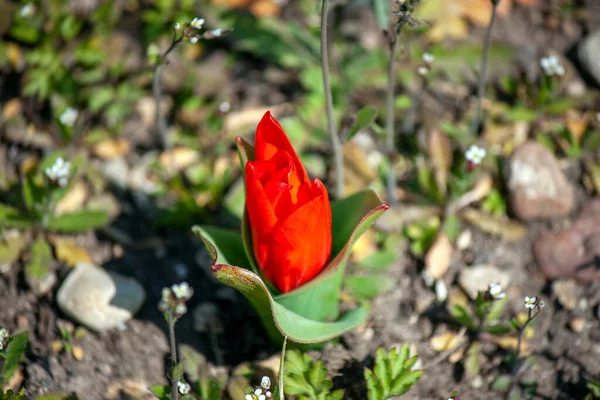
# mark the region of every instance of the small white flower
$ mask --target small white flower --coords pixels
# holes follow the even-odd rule
[[[268,399],[272,398],[272,393],[269,391],[268,390],[265,394]]]
[[[488,291],[489,293],[492,297],[493,298],[497,300],[505,298],[506,294],[503,292],[502,288],[499,284],[495,283],[489,285],[489,289]]]
[[[540,60],[540,65],[544,71],[547,76],[563,76],[565,73],[565,69],[560,63],[558,57],[551,55],[553,56],[543,57]]]
[[[476,165],[479,165],[486,155],[486,150],[476,145],[471,145],[467,151],[465,153],[465,158],[472,163]]]
[[[178,382],[178,390],[180,394],[185,395],[189,393],[191,389],[191,388],[189,384],[184,382]]]
[[[422,76],[427,76],[429,72],[429,68],[425,66],[419,66],[417,69],[417,73]]]
[[[197,43],[199,39],[197,39],[199,38],[195,36],[191,38],[190,39],[190,43],[195,44]]]
[[[525,307],[528,309],[532,309],[536,307],[536,303],[537,301],[535,296],[531,297],[527,296],[525,298]]]
[[[1,328],[3,329],[0,329],[0,341],[4,340],[5,339],[9,336],[8,332],[5,328]]]
[[[245,400],[253,400],[252,397],[252,395],[250,394],[246,394],[245,396]]]
[[[188,298],[192,296],[192,290],[188,283],[187,282],[183,282],[178,285],[179,284],[174,284],[171,289],[176,298],[180,299],[184,299]]]
[[[538,304],[538,307],[540,310],[544,308],[545,306],[545,302],[542,300],[540,300]]]
[[[35,14],[36,9],[34,4],[30,2],[30,3],[25,4],[19,11],[19,13],[22,18],[26,18],[31,16]]]
[[[221,36],[223,33],[223,29],[219,28],[215,29],[210,32],[211,36],[216,37],[221,37]]]
[[[432,64],[435,59],[435,57],[430,53],[424,53],[422,56],[423,61],[427,63],[428,64]]]
[[[174,28],[175,31],[179,31],[181,28],[181,27],[180,23],[175,23]]]
[[[196,29],[201,29],[205,21],[206,20],[196,17],[191,21],[190,26],[191,26]]]
[[[175,313],[180,316],[181,316],[187,312],[187,308],[185,304],[181,303],[175,307]]]
[[[70,107],[69,107],[60,115],[59,119],[62,124],[69,127],[75,126],[74,125],[79,115],[79,113],[77,109]]]
[[[269,377],[267,376],[263,376],[261,382],[261,387],[266,390],[270,389],[271,385],[271,381]]]
[[[259,388],[254,391],[254,395],[259,396],[262,394],[262,389]]]
[[[231,109],[231,104],[227,101],[223,101],[225,102],[220,103],[219,108],[218,106],[220,112],[225,113],[229,112]]]
[[[58,157],[54,163],[51,167],[46,168],[45,173],[48,178],[52,181],[58,183],[61,188],[67,186],[70,174],[71,162],[65,161],[62,157]]]

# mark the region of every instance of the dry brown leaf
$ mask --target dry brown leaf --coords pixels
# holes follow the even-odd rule
[[[568,130],[578,143],[581,143],[581,139],[586,130],[589,122],[592,116],[589,112],[582,113],[576,110],[572,109],[567,111],[565,116],[563,120]]]
[[[93,263],[92,262],[91,258],[86,249],[77,246],[72,239],[61,237],[51,237],[50,240],[54,246],[57,259],[64,262],[69,266],[74,267],[79,262]]]
[[[433,165],[436,184],[440,193],[446,193],[448,172],[451,166],[453,161],[452,146],[450,141],[446,134],[441,131],[436,129],[431,132],[428,143],[428,151]]]
[[[517,347],[518,343],[518,338],[515,336],[498,336],[490,335],[485,337],[487,340],[507,350],[515,351]],[[521,355],[526,356],[531,354],[531,350],[524,339],[521,344]]]
[[[279,15],[281,11],[281,7],[276,0],[212,0],[212,4],[218,4],[227,6],[232,8],[245,9],[249,11],[255,16],[259,18],[274,16]]]
[[[123,138],[109,138],[101,141],[95,144],[92,148],[92,152],[97,156],[103,159],[108,160],[118,157],[122,156],[130,151],[130,142]]]
[[[351,141],[344,144],[342,148],[345,174],[345,191],[348,193],[354,193],[370,185],[373,181],[377,179],[377,173],[368,163],[366,151],[353,141]]]
[[[178,171],[186,168],[190,166],[199,161],[200,157],[199,153],[192,149],[184,147],[178,147],[171,150],[167,150],[163,152],[160,156],[159,161],[162,167],[167,170],[173,172],[172,170],[173,168]]]
[[[440,334],[435,336],[430,339],[430,345],[435,351],[440,352],[455,349],[460,342],[457,333],[453,332],[445,332],[447,333]]]
[[[447,208],[447,214],[453,214],[457,212],[463,208],[475,202],[479,201],[487,196],[492,188],[493,182],[491,176],[486,174],[478,180],[474,187],[469,191],[465,193],[459,198],[449,204]]]
[[[56,204],[54,211],[55,215],[62,215],[76,211],[81,209],[88,195],[88,189],[85,183],[79,181],[72,185],[72,186],[62,199]]]
[[[84,359],[85,355],[84,351],[83,350],[80,346],[77,345],[73,345],[72,348],[72,352],[71,350],[72,355],[75,360],[80,361]]]
[[[472,208],[467,208],[460,213],[460,217],[479,228],[483,231],[489,233],[499,235],[505,240],[512,241],[521,239],[527,232],[527,228],[523,225],[515,221],[506,219],[507,220],[501,219]]]
[[[12,98],[14,99],[9,100],[4,106],[2,114],[4,119],[7,120],[12,118],[16,116],[21,113],[21,103],[20,99],[16,98]]]
[[[445,233],[441,231],[438,235],[425,256],[425,266],[426,268],[434,279],[440,279],[449,268],[452,254],[452,245]]]

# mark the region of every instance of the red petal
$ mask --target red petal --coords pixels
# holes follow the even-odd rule
[[[283,129],[276,119],[272,117],[271,112],[266,112],[257,127],[255,142],[255,160],[260,161],[269,160],[276,154],[278,150],[282,150],[286,152],[292,157],[298,178],[302,182],[309,182],[309,178],[305,169],[290,142]]]
[[[315,197],[311,200],[296,210],[277,227],[273,231],[270,236],[270,247],[265,270],[270,272],[264,275],[277,286],[284,293],[294,289],[309,281],[317,275],[325,265],[331,252],[331,211],[327,191],[321,182],[315,178],[310,189]]]

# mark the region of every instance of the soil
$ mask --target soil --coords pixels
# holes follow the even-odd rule
[[[216,304],[221,330],[200,334],[194,329],[193,312],[187,313],[176,325],[178,343],[192,345],[213,364],[232,368],[243,362],[264,360],[281,351],[271,345],[257,316],[242,295],[216,281],[210,273],[210,259],[199,240],[186,228],[154,226],[147,208],[141,207],[136,193],[115,190],[124,211],[111,226],[135,240],[135,247],[116,242],[108,230],[82,235],[79,239],[90,252],[95,263],[138,280],[146,290],[147,301],[138,314],[121,329],[103,333],[89,332],[74,342],[84,351],[83,360],[75,360],[69,353],[52,351],[52,342],[58,338],[58,325],[72,327],[72,323],[58,310],[53,293],[39,298],[28,290],[20,265],[0,279],[0,322],[11,331],[28,330],[31,344],[19,376],[28,398],[51,392],[76,393],[81,399],[128,398],[127,392],[140,396],[150,385],[167,383],[166,373],[170,361],[166,323],[157,308],[163,287],[186,279],[196,290],[188,310],[204,302]],[[345,389],[345,399],[367,399],[362,370],[372,366],[376,349],[410,343],[420,358],[424,374],[419,382],[403,399],[445,399],[454,391],[460,392],[461,399],[499,399],[505,395],[490,388],[499,373],[510,373],[505,361],[506,351],[491,343],[481,342],[480,372],[476,377],[468,376],[463,363],[449,361],[451,353],[443,357],[431,348],[430,339],[435,334],[458,329],[442,304],[436,301],[433,288],[426,286],[422,277],[423,265],[403,246],[398,249],[399,259],[388,269],[394,284],[392,289],[375,298],[367,324],[343,336],[339,343],[326,345],[323,350],[310,353],[322,359],[334,378],[334,387]],[[536,319],[535,336],[527,341],[533,352],[523,377],[538,384],[534,399],[582,399],[588,392],[585,385],[587,379],[600,378],[600,282],[579,282],[581,293],[573,311],[560,306],[549,281],[539,272],[531,252],[531,243],[543,229],[557,230],[569,225],[587,198],[581,182],[582,169],[577,166],[569,172],[569,181],[578,184],[577,210],[571,217],[560,220],[531,223],[525,239],[511,243],[467,225],[473,234],[473,244],[468,250],[456,253],[445,279],[448,286],[456,287],[454,276],[467,265],[491,264],[507,271],[511,278],[505,318],[524,310],[522,300],[525,295],[539,294],[546,299],[546,307]],[[510,19],[501,20],[494,34],[496,40],[524,49],[526,63],[534,63],[548,46],[565,53],[575,45],[584,33],[581,27],[567,24],[560,36],[540,26],[546,5],[530,9],[518,8]],[[243,67],[244,73],[233,77],[231,84],[247,102],[276,98],[285,101],[297,95],[288,93],[289,88],[265,87],[261,80],[264,64],[252,59]],[[225,226],[233,224],[224,210],[216,210],[210,220]],[[574,332],[568,323],[575,318],[585,318],[586,324],[581,332]],[[61,265],[58,271],[59,283],[70,269]],[[480,41],[483,32],[475,28],[472,40]],[[536,32],[535,38],[528,35],[529,28]]]

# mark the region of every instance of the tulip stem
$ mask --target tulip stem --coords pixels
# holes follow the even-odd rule
[[[327,28],[328,16],[329,0],[322,0],[321,17],[321,62],[326,105],[326,109],[328,124],[328,131],[330,138],[335,161],[335,174],[336,178],[335,191],[336,198],[341,199],[344,195],[344,180],[343,157],[340,140],[336,130],[333,106],[333,102],[331,89],[329,72]]]
[[[478,81],[477,104],[476,113],[472,122],[470,132],[472,136],[475,136],[480,126],[482,117],[482,103],[487,81],[487,69],[491,39],[492,28],[496,18],[498,0],[492,0],[492,12],[489,24],[484,39],[484,46],[480,69],[479,81]]]

